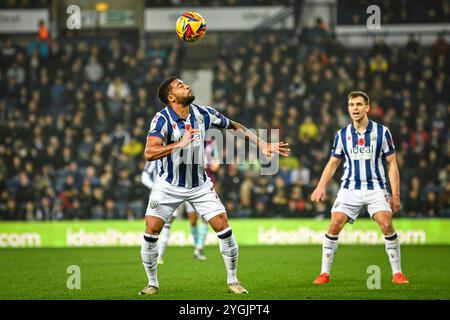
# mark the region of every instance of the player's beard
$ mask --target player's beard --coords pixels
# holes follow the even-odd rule
[[[195,96],[194,95],[190,95],[190,96],[183,97],[179,99],[179,103],[183,105],[189,105],[195,100]]]

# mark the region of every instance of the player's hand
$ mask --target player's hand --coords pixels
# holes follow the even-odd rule
[[[317,186],[315,190],[313,192],[311,196],[311,201],[315,202],[319,202],[324,200],[326,195],[325,188],[323,187]]]
[[[395,215],[400,209],[400,195],[393,195],[390,200],[390,205],[393,215]]]
[[[189,127],[189,128],[185,130],[185,135],[181,138],[183,139],[179,140],[177,147],[182,148],[183,148],[190,144],[191,142],[196,141],[200,139],[199,137],[200,131],[199,129],[195,129],[191,127]]]
[[[289,148],[289,144],[285,142],[279,142],[277,143],[265,143],[260,146],[262,151],[264,155],[268,157],[272,157],[275,154],[279,154],[282,156],[288,156],[291,149]]]

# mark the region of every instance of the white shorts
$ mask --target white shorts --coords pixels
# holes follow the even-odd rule
[[[157,216],[164,220],[164,222],[169,222],[170,218],[181,203],[187,201],[192,205],[193,209],[203,220],[208,221],[215,216],[226,212],[225,208],[214,189],[212,182],[209,179],[199,187],[188,189],[171,185],[162,179],[158,179],[150,195],[146,213],[146,215]]]
[[[186,213],[196,212],[195,211],[195,210],[191,204],[189,202],[185,201],[182,205],[181,203],[180,205],[174,212],[172,216],[175,218],[179,217],[178,216],[179,211],[180,211],[183,204],[184,204],[184,209]]]
[[[390,196],[386,190],[355,190],[343,189],[341,188],[338,193],[331,212],[342,212],[350,218],[350,223],[354,222],[363,209],[367,208],[367,210],[371,218],[372,218],[375,213],[382,211],[386,211],[392,213],[390,206]]]

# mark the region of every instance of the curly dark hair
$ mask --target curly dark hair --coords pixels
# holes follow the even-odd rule
[[[169,94],[170,90],[170,85],[172,82],[173,81],[179,77],[174,76],[170,76],[161,83],[158,89],[158,97],[164,104],[168,104],[169,102],[167,98]]]

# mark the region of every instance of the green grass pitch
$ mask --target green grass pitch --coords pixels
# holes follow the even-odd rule
[[[0,299],[175,299],[179,300],[216,299],[232,300],[320,299],[450,299],[450,246],[402,246],[403,271],[411,283],[401,286],[392,284],[390,266],[383,246],[357,246],[341,245],[334,261],[331,281],[328,285],[315,286],[311,283],[320,271],[321,253],[321,246],[240,246],[238,273],[240,281],[249,291],[248,295],[237,296],[226,293],[225,269],[218,247],[207,247],[205,252],[209,260],[202,262],[194,260],[192,248],[169,247],[166,252],[165,263],[158,268],[160,291],[156,296],[137,296],[138,291],[146,285],[146,276],[140,261],[140,248],[81,248],[59,249],[0,249]],[[81,270],[81,290],[68,290],[65,284],[69,276],[66,272],[69,265],[78,265]],[[366,286],[368,265],[378,265],[381,270],[381,289],[369,290]]]

